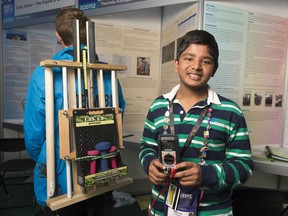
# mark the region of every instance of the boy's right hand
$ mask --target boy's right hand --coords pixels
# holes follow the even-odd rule
[[[158,159],[154,159],[150,164],[148,170],[148,175],[151,182],[156,185],[161,185],[165,183],[167,179],[167,174],[165,174],[159,170],[164,170],[165,168],[165,167]]]

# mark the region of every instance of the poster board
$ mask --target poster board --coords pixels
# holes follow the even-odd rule
[[[285,103],[285,84],[286,76],[288,19],[284,17],[276,16],[230,6],[212,1],[207,1],[205,5],[204,28],[215,36],[220,49],[219,66],[215,76],[210,79],[209,83],[216,92],[236,102],[241,108],[246,118],[250,135],[252,145],[263,144],[278,144],[282,143],[283,134]],[[167,28],[162,31],[162,50],[166,50],[168,46],[177,48],[177,41],[184,34],[178,29],[182,20],[189,20],[189,11],[191,17],[194,11],[190,9],[185,16],[185,12],[169,24]],[[171,56],[167,58],[162,56],[162,73],[161,83],[166,85],[160,85],[160,90],[161,94],[167,92],[174,86],[179,83],[178,78],[173,69],[173,60],[176,55],[176,51],[174,51],[174,57],[171,51]],[[193,29],[193,25],[185,30],[186,31]],[[170,36],[167,42],[166,35]]]
[[[226,77],[229,75],[224,67],[224,66],[228,67],[230,65],[224,64],[222,67],[220,61],[220,66],[216,74],[215,79],[211,80],[211,84],[214,89],[220,91],[219,93],[230,98],[236,102],[241,106],[248,121],[248,125],[253,145],[264,143],[267,144],[274,144],[285,143],[288,145],[287,137],[288,131],[287,121],[286,112],[286,95],[285,93],[287,88],[285,80],[287,80],[286,76],[287,72],[287,49],[285,53],[281,52],[281,64],[277,64],[278,69],[282,72],[278,72],[279,78],[277,75],[277,87],[273,87],[272,89],[251,89],[251,87],[242,85],[244,84],[243,77],[239,77],[237,71],[233,71],[239,81],[237,84],[238,90],[233,87],[232,91],[223,88],[217,84],[218,75],[221,74]],[[247,20],[254,12],[254,16],[263,19],[263,17],[269,17],[269,20],[284,22],[283,34],[286,34],[287,24],[287,15],[282,11],[285,11],[285,7],[277,6],[273,6],[273,3],[267,4],[267,3],[259,5],[255,0],[248,3],[239,2],[233,3],[228,1],[224,3],[223,2],[219,3],[216,1],[207,1],[207,3],[221,5],[224,9],[229,11],[230,14],[235,13],[234,16],[242,19],[243,17]],[[118,15],[119,17],[118,22],[122,32],[125,28],[125,30],[131,27],[126,24],[131,22],[131,20],[139,23],[142,25],[147,24],[142,29],[159,31],[161,29],[160,36],[164,30],[163,26],[166,26],[181,17],[180,15],[175,17],[171,20],[167,21],[171,14],[168,13],[170,7],[165,7],[163,8],[153,8],[151,14],[155,12],[155,16],[150,16],[149,12],[144,19],[140,12],[146,13],[151,9],[143,10],[138,10],[133,13],[120,13],[113,15],[102,16],[103,19],[99,20],[102,23],[110,22],[116,20]],[[127,105],[127,112],[124,114],[129,116],[129,110],[131,110],[128,130],[130,130],[133,122],[137,121],[138,125],[136,130],[141,131],[141,121],[145,118],[144,113],[146,113],[150,100],[155,96],[167,90],[161,88],[158,81],[164,77],[154,69],[158,77],[152,79],[156,86],[155,91],[146,102],[144,97],[139,97],[140,108],[142,106],[141,102],[145,101],[145,105],[141,111],[133,109],[135,104],[129,102]],[[127,55],[123,55],[117,51],[115,56],[111,58],[112,54],[111,55],[101,51],[99,47],[100,56],[103,60],[112,61],[116,61],[118,65],[122,61],[127,63]],[[274,98],[271,107],[265,106],[263,100],[260,106],[255,104],[255,99],[256,101],[260,93],[263,98],[270,95]],[[244,41],[235,46],[236,51],[232,54],[237,54],[246,55],[247,48]],[[240,60],[237,56],[233,55],[234,59],[238,65],[242,65],[237,70],[242,72],[243,74],[246,70],[243,65],[245,65],[245,58],[242,56]],[[164,38],[159,38],[162,44],[159,50],[161,57],[157,59],[163,63],[163,56],[162,54],[164,45],[167,45]],[[255,105],[249,107],[243,105],[244,98],[248,97],[249,93],[251,96],[251,100]],[[238,36],[245,37],[247,43],[247,22],[241,29]],[[276,106],[276,96],[282,96],[282,106]],[[285,44],[279,46],[284,49],[287,45],[287,38],[279,41]],[[158,67],[162,72],[166,68],[170,68],[163,64]],[[126,74],[127,75],[120,75],[119,78],[123,77],[124,82],[130,76]],[[205,28],[213,33],[212,27],[207,24]],[[156,20],[156,28],[151,28],[150,23],[154,24]],[[272,130],[268,127],[263,129],[263,125],[271,125]],[[177,81],[172,70],[170,73],[175,79],[176,83]],[[258,77],[253,77],[248,80],[253,79],[257,81]],[[225,48],[228,46],[223,43],[221,47]],[[100,17],[93,17],[95,22]],[[232,25],[224,28],[235,28]],[[183,14],[185,14],[185,10],[179,10]],[[224,79],[228,81],[233,81],[229,78]],[[275,65],[275,61],[273,64],[269,64],[268,66]],[[128,92],[133,92],[133,87]],[[229,49],[228,49],[223,53],[228,53]],[[131,70],[131,68],[128,64],[128,70]],[[227,92],[231,92],[232,94],[227,95]],[[6,102],[3,103],[4,107],[6,106]],[[212,12],[217,14],[217,10]],[[132,70],[135,70],[135,66],[133,66]],[[173,86],[173,81],[169,85]],[[9,90],[9,95],[13,92]],[[271,81],[270,76],[267,80]],[[237,13],[243,14],[238,16]],[[125,14],[122,18],[120,15]],[[17,104],[18,108],[22,107]],[[216,35],[216,39],[220,36]],[[55,49],[57,49],[56,41]],[[96,44],[97,50],[98,48],[97,42]],[[275,76],[271,79],[275,80]],[[260,129],[261,133],[257,133]],[[20,29],[13,29],[18,31]],[[24,92],[21,88],[20,91]],[[171,6],[170,9],[175,6]],[[207,23],[207,19],[204,21]],[[152,82],[146,82],[150,84]],[[124,124],[126,124],[124,118]],[[220,34],[216,32],[215,34]],[[142,76],[144,81],[144,76]],[[284,128],[286,128],[284,132]]]
[[[23,115],[25,106],[25,100],[28,83],[31,75],[34,70],[39,64],[40,61],[52,58],[55,52],[60,49],[60,45],[58,44],[54,32],[50,30],[52,25],[46,24],[39,26],[32,26],[35,28],[31,28],[26,27],[14,29],[8,29],[3,31],[3,66],[4,75],[3,73],[4,107],[4,114],[3,112],[4,119],[23,119]]]
[[[126,107],[123,120],[123,131],[142,131],[147,111],[153,99],[157,97],[158,93],[158,77],[160,69],[160,38],[161,16],[161,8],[153,8],[148,10],[141,10],[112,15],[102,16],[98,16],[92,19],[95,23],[96,51],[100,60],[107,62],[111,64],[124,65],[128,67],[127,71],[116,73],[121,84],[126,103]]]
[[[241,9],[210,2],[207,2],[205,8],[206,14],[203,27],[214,35],[219,44],[220,50],[220,58],[218,71],[209,83],[218,93],[235,101],[241,107],[247,121],[249,133],[252,145],[263,144],[278,144],[282,143],[282,130],[284,123],[284,110],[285,106],[284,102],[285,74],[287,58],[287,49],[288,19],[281,17],[270,15],[249,10]]]

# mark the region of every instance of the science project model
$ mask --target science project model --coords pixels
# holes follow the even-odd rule
[[[87,46],[80,49],[79,38],[79,22],[76,18],[73,23],[74,33],[74,61],[66,61],[44,60],[39,64],[45,68],[46,119],[47,165],[47,204],[53,211],[112,190],[126,185],[132,183],[132,179],[127,176],[127,166],[122,163],[120,152],[123,148],[122,129],[122,114],[120,109],[118,109],[118,91],[116,71],[127,70],[126,66],[121,66],[105,64],[99,64],[93,60],[96,59],[95,52],[94,23],[90,21],[86,22]],[[55,197],[55,158],[54,133],[54,103],[53,80],[53,67],[62,67],[63,89],[63,98],[64,108],[59,113],[60,153],[60,158],[66,161],[67,179],[67,194]],[[112,101],[113,107],[105,107],[104,84],[103,73],[111,73]],[[93,94],[93,73],[97,73],[97,81],[99,98],[99,107],[94,107]],[[78,82],[78,89],[76,94],[76,75]],[[81,79],[84,84],[83,89]],[[82,95],[82,88],[84,91]]]

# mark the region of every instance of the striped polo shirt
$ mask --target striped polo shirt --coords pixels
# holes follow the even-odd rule
[[[204,195],[198,209],[198,216],[206,216],[219,215],[224,216],[233,215],[231,204],[231,200],[232,190],[239,185],[244,184],[252,174],[253,164],[249,136],[245,119],[241,110],[237,104],[230,100],[217,94],[208,85],[208,98],[197,103],[186,113],[183,109],[178,100],[174,99],[179,88],[179,84],[168,93],[160,96],[154,100],[148,112],[141,141],[141,147],[139,157],[142,166],[145,172],[148,173],[148,167],[151,161],[158,158],[158,136],[164,133],[165,123],[167,126],[167,113],[169,110],[169,101],[173,101],[174,121],[175,132],[179,139],[179,149],[182,149],[188,136],[191,131],[204,107],[209,105],[212,109],[210,124],[207,156],[205,159],[205,164],[200,165],[202,173],[202,179],[201,186],[204,190]],[[204,139],[203,134],[206,129],[208,122],[207,114],[189,146],[179,161],[188,161],[200,164],[200,150],[204,145],[203,141]],[[167,189],[157,200],[151,209],[151,215],[164,215],[164,205]],[[152,202],[157,196],[164,186],[152,185]],[[170,128],[168,122],[168,133],[170,133]]]

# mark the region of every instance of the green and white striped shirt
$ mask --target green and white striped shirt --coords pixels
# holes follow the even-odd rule
[[[173,100],[179,88],[179,85],[172,89],[170,93],[160,96],[154,100],[148,112],[141,141],[141,147],[139,157],[143,169],[147,173],[150,162],[158,157],[158,136],[164,133],[165,118],[167,118],[167,112],[169,109],[169,100],[173,102],[175,132],[178,136],[180,149],[182,149],[187,138],[204,107],[209,105],[212,109],[210,125],[207,156],[205,159],[205,165],[200,165],[202,172],[202,181],[201,186],[204,190],[204,195],[198,209],[198,216],[208,216],[217,215],[225,216],[232,215],[231,199],[232,191],[235,187],[246,182],[252,174],[253,165],[250,142],[246,122],[242,112],[238,105],[232,101],[217,94],[208,86],[208,98],[196,104],[186,113],[177,99]],[[200,163],[200,149],[204,146],[203,141],[203,133],[207,126],[208,118],[206,115],[200,127],[195,135],[189,147],[182,156],[180,160]],[[157,199],[157,200],[151,211],[151,215],[164,215],[164,205],[167,191]],[[163,186],[152,185],[152,200],[154,200],[163,188]]]

